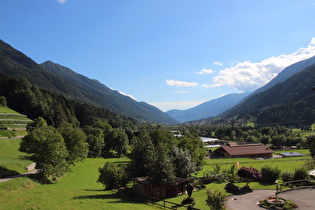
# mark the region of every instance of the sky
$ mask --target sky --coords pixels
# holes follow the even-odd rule
[[[0,0],[0,38],[38,63],[49,60],[69,68],[80,74],[99,81],[109,87],[133,98],[138,101],[143,101],[153,105],[164,111],[175,109],[184,110],[213,99],[232,93],[251,92],[266,84],[287,66],[315,55],[315,0],[265,0],[261,1],[245,0],[104,0]]]

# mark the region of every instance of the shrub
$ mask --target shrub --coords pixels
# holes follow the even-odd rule
[[[284,182],[292,181],[293,179],[294,174],[290,172],[286,171],[284,173],[283,171],[280,175],[280,177],[283,181]]]
[[[262,182],[271,184],[275,182],[278,178],[281,172],[281,170],[276,167],[273,168],[267,165],[261,168],[262,179],[261,177],[261,180]]]
[[[299,180],[306,179],[308,177],[308,173],[307,172],[304,168],[297,168],[294,173],[293,180]]]
[[[206,202],[210,209],[217,210],[221,210],[225,209],[224,205],[226,200],[226,196],[220,191],[216,190],[213,191],[209,189],[207,189],[207,198]]]
[[[106,190],[116,189],[126,186],[126,185],[129,181],[129,177],[124,167],[116,165],[115,164],[110,162],[106,162],[103,168],[99,168],[100,175],[98,181],[99,182],[100,182],[104,185]]]

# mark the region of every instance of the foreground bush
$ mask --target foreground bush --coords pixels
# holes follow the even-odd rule
[[[225,209],[224,205],[226,200],[226,196],[220,191],[216,190],[213,191],[209,189],[207,189],[207,198],[206,202],[210,209],[217,210],[221,210]]]
[[[264,183],[272,184],[278,179],[281,172],[281,170],[276,167],[273,168],[267,165],[261,168],[261,174],[262,176],[261,181]]]

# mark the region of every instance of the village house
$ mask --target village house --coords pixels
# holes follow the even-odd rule
[[[243,144],[239,145],[235,144],[229,144],[225,146],[222,146],[214,151],[213,152],[213,156],[218,157],[227,157],[232,158],[237,157],[256,158],[271,158],[274,151],[263,144]]]
[[[175,182],[173,183],[166,184],[162,185],[161,184],[157,184],[149,177],[137,177],[134,179],[134,183],[133,192],[139,196],[143,197],[144,198],[150,197],[159,198],[165,198],[176,197],[177,195],[181,195],[186,193],[186,184],[189,182],[185,179],[181,178],[177,178]]]

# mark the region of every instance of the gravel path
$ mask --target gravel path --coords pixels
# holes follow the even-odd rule
[[[21,177],[27,176],[31,174],[36,174],[37,172],[37,170],[35,170],[25,173],[10,177],[6,178],[0,179],[0,183],[6,182],[13,179]]]
[[[257,203],[261,200],[265,199],[269,196],[274,196],[275,194],[275,190],[255,190],[254,192],[242,195],[238,195],[230,196],[227,199],[226,206],[228,210],[260,210],[265,209],[260,207],[259,207]],[[290,200],[294,202],[299,206],[298,210],[306,210],[315,209],[315,188],[304,188],[306,189],[301,189],[283,192],[279,194],[279,197]]]

